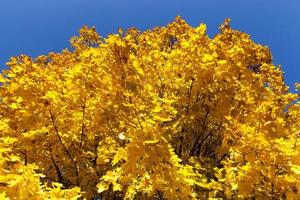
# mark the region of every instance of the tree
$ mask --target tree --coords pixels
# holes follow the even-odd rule
[[[29,177],[38,194],[48,192],[56,188],[66,199],[83,197],[90,199],[96,197],[103,199],[207,199],[219,198],[228,199],[246,198],[269,199],[300,199],[300,146],[297,141],[300,136],[300,111],[299,94],[290,93],[284,82],[281,67],[272,65],[272,57],[268,48],[253,42],[247,34],[231,29],[228,19],[220,27],[220,33],[211,39],[206,35],[206,27],[203,23],[194,29],[178,16],[175,21],[165,27],[159,27],[142,32],[134,28],[101,38],[94,28],[83,27],[80,31],[80,36],[71,38],[72,50],[64,50],[60,53],[51,53],[34,58],[24,55],[13,57],[7,64],[10,68],[2,72],[0,93],[1,135],[1,156],[0,189],[2,196],[22,198],[23,193],[16,193],[15,184],[21,184],[18,176],[22,176],[24,184]],[[21,167],[23,171],[18,173],[16,167]],[[30,199],[48,198],[44,196]],[[12,175],[6,178],[7,173]]]

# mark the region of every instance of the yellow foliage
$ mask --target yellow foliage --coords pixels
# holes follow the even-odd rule
[[[0,139],[0,193],[1,191],[0,199],[17,199],[24,200],[33,199],[31,200],[53,199],[62,200],[77,199],[81,196],[80,187],[75,187],[71,189],[62,189],[62,185],[54,182],[51,182],[53,186],[49,187],[41,182],[41,178],[45,178],[45,176],[41,174],[37,173],[38,167],[33,164],[28,164],[24,165],[21,160],[18,156],[12,154],[12,150],[9,146],[14,145],[12,144],[16,141],[8,137]]]
[[[175,21],[165,26],[141,32],[133,28],[110,35],[106,38],[100,37],[94,28],[83,27],[80,31],[80,35],[71,39],[73,50],[64,50],[60,53],[51,53],[34,58],[24,55],[14,57],[6,64],[10,67],[0,75],[0,118],[0,199],[76,199],[80,198],[125,199],[300,199],[300,111],[299,94],[290,93],[284,82],[281,68],[273,65],[269,49],[252,41],[249,35],[231,28],[228,19],[220,27],[220,33],[210,39],[206,33],[206,26],[202,24],[195,28],[190,26],[178,16]]]

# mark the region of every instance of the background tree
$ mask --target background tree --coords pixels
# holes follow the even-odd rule
[[[95,197],[106,199],[201,199],[215,198],[234,199],[240,198],[277,199],[300,199],[300,147],[297,143],[300,133],[300,110],[299,95],[290,92],[284,82],[281,69],[272,64],[272,58],[268,48],[254,43],[247,34],[231,29],[227,19],[220,28],[220,33],[211,39],[206,35],[206,26],[202,24],[195,28],[191,27],[178,16],[175,21],[165,27],[157,27],[151,30],[141,32],[136,29],[122,30],[105,38],[100,37],[93,28],[83,27],[80,31],[80,36],[70,39],[74,49],[40,56],[34,59],[24,55],[12,58],[7,64],[10,68],[2,73],[1,80],[1,139],[10,138],[15,142],[9,144],[11,155],[18,157],[18,163],[24,168],[31,168],[30,176],[39,176],[33,173],[41,173],[46,176],[40,180],[45,185],[54,182],[60,182],[59,188],[67,188],[75,199],[81,195],[78,186],[83,191],[82,195],[88,199]],[[1,195],[11,197],[22,194],[12,193],[7,190],[13,188],[8,180],[1,178],[0,184]]]

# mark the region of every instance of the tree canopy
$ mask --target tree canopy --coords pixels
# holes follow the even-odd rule
[[[206,27],[203,23],[196,27],[191,27],[178,16],[175,21],[164,27],[157,27],[143,32],[133,28],[103,37],[99,36],[94,28],[83,27],[80,31],[80,35],[71,39],[72,49],[33,58],[25,55],[14,57],[7,63],[9,69],[3,71],[0,77],[0,197],[4,199],[76,199],[81,198],[120,199],[300,199],[300,146],[298,141],[300,136],[300,109],[299,94],[290,92],[283,79],[283,73],[280,66],[275,66],[269,49],[252,41],[249,35],[231,28],[228,19],[220,26],[220,33],[210,39],[206,33]]]

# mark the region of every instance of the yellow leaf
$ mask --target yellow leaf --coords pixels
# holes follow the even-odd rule
[[[11,106],[10,107],[13,109],[18,109],[19,107],[18,103],[13,103],[9,105]]]
[[[5,77],[1,74],[0,75],[0,83],[5,83],[7,81]]]
[[[148,140],[142,143],[145,144],[157,144],[159,141],[159,139],[155,140]]]
[[[293,172],[298,175],[300,174],[300,166],[298,165],[292,165],[291,163],[291,167],[290,167]]]
[[[140,65],[139,65],[138,61],[134,60],[133,62],[133,66],[141,76],[144,76],[144,71]]]
[[[109,189],[107,188],[109,188],[107,184],[103,183],[98,183],[96,187],[98,188],[97,192],[100,193],[104,192],[105,191]]]
[[[153,108],[152,111],[153,112],[157,113],[161,111],[163,109],[159,106],[155,106],[154,110]]]

